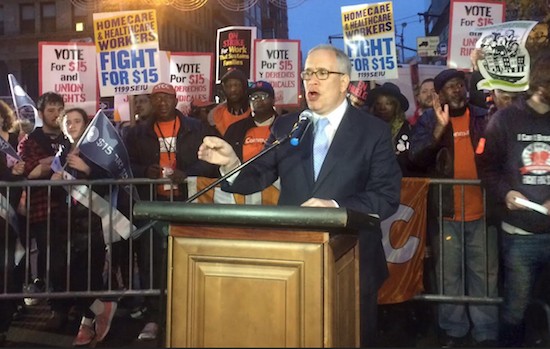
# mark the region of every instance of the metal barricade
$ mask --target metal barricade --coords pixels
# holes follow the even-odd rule
[[[415,296],[414,300],[421,300],[437,302],[444,302],[478,304],[500,304],[503,300],[500,296],[490,293],[490,288],[498,285],[491,284],[497,281],[491,282],[491,277],[498,277],[498,255],[491,255],[490,251],[491,249],[498,253],[498,235],[499,227],[493,225],[489,225],[487,221],[487,203],[485,190],[482,187],[483,199],[483,229],[486,233],[485,238],[485,246],[487,247],[484,257],[485,293],[480,296],[472,296],[467,294],[466,289],[467,283],[465,279],[466,271],[466,257],[464,239],[464,231],[466,223],[464,219],[465,205],[465,186],[480,186],[481,180],[434,179],[430,179],[430,189],[437,194],[435,206],[437,209],[437,217],[428,217],[428,219],[437,219],[437,227],[436,231],[427,232],[427,239],[430,234],[432,238],[431,251],[437,250],[437,256],[432,257],[442,260],[445,252],[443,247],[444,227],[443,200],[445,199],[442,194],[444,188],[450,186],[454,186],[456,191],[458,187],[460,191],[462,217],[458,217],[457,221],[460,221],[461,225],[462,247],[461,251],[462,261],[461,269],[462,293],[459,295],[447,295],[443,286],[443,282],[447,268],[443,263],[439,263],[436,270],[434,265],[434,270],[425,270],[425,272],[437,274],[436,285],[427,285],[431,292],[426,292]],[[491,263],[496,263],[497,270],[491,269]],[[428,198],[428,206],[435,204]],[[491,270],[497,274],[491,276]],[[430,223],[427,228],[430,229]]]
[[[51,244],[46,244],[46,254],[44,286],[42,292],[32,294],[33,298],[111,297],[115,298],[127,296],[161,296],[161,290],[152,286],[155,272],[154,259],[156,253],[163,253],[153,249],[153,234],[159,234],[152,229],[148,229],[138,239],[149,247],[148,260],[149,272],[146,276],[149,287],[135,287],[136,263],[136,236],[130,236],[125,251],[127,270],[121,271],[118,265],[113,273],[113,260],[118,257],[112,249],[116,235],[111,225],[105,242],[108,252],[106,256],[105,284],[102,290],[91,290],[91,270],[82,271],[88,275],[85,290],[71,290],[71,257],[74,234],[71,219],[71,203],[64,202],[67,214],[63,222],[66,229],[62,229],[67,253],[64,257],[67,265],[66,271],[52,270],[52,250],[57,251],[59,246],[52,248]],[[131,189],[126,195],[128,202],[116,201],[114,193],[123,191],[125,186],[146,186],[150,197],[154,197],[157,185],[170,183],[168,179],[151,180],[147,179],[115,180],[62,180],[58,181],[40,180],[13,182],[0,182],[0,186],[4,187],[6,191],[5,197],[8,202],[17,189],[31,193],[26,199],[25,208],[27,212],[31,210],[30,201],[32,194],[32,188],[46,188],[49,198],[47,208],[48,214],[46,234],[48,241],[52,241],[52,236],[55,205],[52,205],[52,192],[63,190],[66,195],[68,190],[81,186],[93,190],[100,187],[107,190],[110,205],[120,207],[125,205],[129,207],[134,199],[134,193]],[[464,288],[460,296],[446,294],[442,286],[442,280],[445,274],[445,266],[440,264],[437,287],[431,287],[436,292],[427,292],[417,295],[413,299],[437,302],[450,302],[496,304],[502,302],[502,298],[489,294],[489,281],[485,279],[486,287],[485,296],[469,296]],[[35,253],[31,244],[35,234],[31,229],[31,224],[27,215],[24,221],[19,224],[22,229],[19,235],[25,253],[21,263],[24,267],[24,279],[20,284],[25,285],[31,284],[33,271],[31,267]],[[3,281],[0,290],[0,298],[18,298],[31,297],[23,289],[9,290],[8,276],[11,262],[12,253],[8,253],[8,234],[2,235],[5,250],[0,263],[3,269]],[[463,206],[465,196],[464,187],[470,185],[480,186],[480,180],[431,179],[430,185],[441,189],[445,186],[460,186]],[[62,290],[52,290],[51,273],[65,272],[65,284]],[[439,208],[437,220],[438,230],[434,235],[440,235],[443,228],[442,194],[440,189],[436,204]],[[88,223],[87,256],[87,266],[91,264],[92,227]],[[7,218],[1,228],[7,232],[10,226]],[[127,212],[130,225],[134,225],[131,209]],[[441,259],[443,253],[442,242],[440,238],[438,252]],[[113,211],[109,209],[108,218],[111,224],[114,218]],[[92,222],[93,211],[89,211],[88,220]],[[486,253],[485,267],[488,271],[488,257]],[[483,190],[484,208],[486,208],[485,192]],[[464,262],[462,268],[462,275],[466,274]],[[486,220],[484,220],[484,230],[488,228]],[[92,205],[92,197],[88,196],[89,204]],[[462,261],[466,257],[462,248]],[[121,274],[126,275],[121,282]],[[462,284],[467,284],[463,277]],[[464,231],[464,221],[461,229]]]
[[[105,179],[103,180],[61,180],[57,181],[39,180],[12,182],[0,182],[5,194],[1,204],[0,211],[4,217],[2,240],[3,253],[0,263],[2,268],[0,288],[0,299],[6,299],[30,297],[39,299],[48,298],[103,297],[114,299],[125,296],[161,296],[161,290],[153,281],[155,270],[153,260],[156,254],[164,252],[153,250],[153,234],[159,234],[153,227],[141,232],[133,218],[131,206],[137,192],[132,188],[146,188],[149,197],[154,197],[157,185],[170,184],[170,179],[151,180],[147,179],[135,179],[121,180]],[[83,236],[82,231],[75,232],[73,217],[74,203],[77,199],[88,208],[87,215],[87,229],[85,241],[80,241],[80,245],[86,252],[87,270],[76,271],[80,273],[86,273],[86,286],[79,290],[72,290],[71,279],[75,277],[75,270],[71,270],[76,239]],[[45,251],[36,251],[33,247],[37,237],[32,228],[28,213],[33,209],[31,204],[33,189],[44,188],[47,194],[47,220],[45,221],[46,247]],[[92,249],[93,241],[98,231],[103,231],[106,254],[103,272],[104,288],[92,290]],[[147,260],[149,273],[140,277],[147,279],[149,287],[135,287],[137,271],[136,262],[136,244],[138,240],[148,248]],[[13,223],[13,213],[17,208],[6,206],[18,191],[25,193],[24,205],[18,208],[25,210],[27,215],[17,215],[22,221]],[[42,277],[44,289],[32,294],[25,292],[25,286],[31,285],[34,277]],[[45,275],[36,275],[39,266],[36,257],[37,253],[45,253]],[[121,251],[127,257],[126,263],[116,263],[120,249],[112,249],[120,240],[126,249]],[[56,270],[53,260],[59,260],[59,251],[66,251],[66,255],[61,256],[65,262],[66,270]],[[106,221],[102,224],[108,231],[92,225],[96,222],[94,210],[103,214]],[[115,226],[121,221],[117,228],[128,226],[128,239],[119,239]],[[52,276],[63,272],[64,285],[57,284],[53,288]],[[69,197],[68,192],[78,191],[81,195],[62,202],[54,200]],[[14,271],[14,260],[24,252],[17,268],[25,269]],[[100,188],[108,195],[102,196],[94,192]],[[14,274],[20,278],[13,290]],[[126,207],[124,214],[112,208]],[[164,200],[173,200],[173,194]],[[101,212],[98,202],[104,205]],[[13,241],[16,236],[20,241]],[[59,246],[60,240],[64,246]]]

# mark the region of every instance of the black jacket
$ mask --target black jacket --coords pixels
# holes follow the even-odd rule
[[[206,135],[213,135],[217,134],[213,130],[206,127],[198,120],[188,117],[183,116],[178,110],[176,115],[180,121],[180,127],[178,131],[176,143],[176,157],[177,169],[181,170],[189,176],[198,176],[214,178],[219,177],[218,167],[198,159],[197,153],[198,149]],[[146,178],[146,172],[148,167],[160,163],[160,148],[159,141],[154,129],[155,118],[151,118],[133,127],[128,131],[124,140],[128,152],[133,173],[135,178]],[[146,199],[149,195],[147,190],[140,190],[140,195],[141,199]]]

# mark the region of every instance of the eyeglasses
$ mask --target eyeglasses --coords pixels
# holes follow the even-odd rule
[[[249,98],[250,101],[253,102],[257,100],[259,101],[263,101],[269,98],[269,94],[265,93],[256,93],[252,95]]]
[[[326,69],[319,69],[315,71],[307,70],[301,72],[300,75],[303,80],[310,80],[314,74],[319,80],[324,80],[328,79],[330,74],[334,74],[345,75],[345,73],[340,72],[330,71]]]

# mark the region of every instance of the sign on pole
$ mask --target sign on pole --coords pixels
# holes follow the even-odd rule
[[[254,55],[253,49],[254,49],[253,43],[256,38],[257,27],[248,27],[233,26],[217,29],[216,66],[216,83],[219,83],[221,78],[229,69],[236,68],[243,71],[249,80],[253,77],[252,65],[252,59]]]
[[[142,10],[140,11],[125,11],[93,14],[94,30],[97,58],[98,79],[100,87],[100,93],[102,97],[120,94],[137,94],[148,93],[154,85],[160,82],[158,35],[157,23],[155,10]]]
[[[175,88],[177,96],[178,102],[177,108],[186,115],[189,114],[191,102],[199,100],[205,102],[212,100],[213,53],[172,52],[170,56],[170,77],[169,81]]]
[[[263,80],[268,82],[273,86],[275,93],[275,105],[280,106],[295,107],[299,105],[300,77],[299,79],[300,67],[300,40],[268,39],[262,40],[255,40],[255,53],[254,76],[254,81]]]
[[[95,62],[95,48],[93,43],[65,42],[39,42],[39,94],[50,91],[60,94],[64,100],[66,109],[77,107],[84,109],[89,116],[94,116],[98,108],[99,95],[98,91],[96,65]]]
[[[376,79],[393,79],[398,77],[395,41],[395,32],[392,1],[370,4],[366,4],[341,7],[343,34],[345,50],[352,63],[352,72],[351,77],[352,81]]]
[[[449,53],[447,61],[447,66],[451,68],[470,70],[472,67],[470,56],[480,35],[480,32],[473,30],[477,27],[482,27],[503,22],[505,18],[505,3],[486,0],[475,1],[469,0],[451,0],[450,16],[449,49]]]
[[[479,70],[484,79],[477,83],[477,88],[490,90],[499,89],[510,92],[517,92],[526,91],[529,87],[529,76],[530,58],[528,50],[526,48],[526,43],[530,32],[537,23],[536,21],[512,21],[490,26],[480,28],[481,36],[476,44],[476,48],[480,48],[483,53],[483,58],[478,63]]]

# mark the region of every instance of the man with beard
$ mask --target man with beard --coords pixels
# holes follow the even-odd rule
[[[250,114],[250,109],[248,103],[248,95],[247,93],[248,83],[246,75],[240,69],[231,69],[221,78],[222,86],[226,99],[226,101],[220,104],[213,109],[208,116],[209,123],[217,129],[221,136],[223,136],[230,125],[240,120],[247,118]]]
[[[408,120],[412,127],[414,126],[420,116],[428,109],[432,108],[434,88],[434,79],[429,78],[424,80],[423,80],[419,87],[417,94],[415,97],[417,103],[417,107],[413,116],[413,117]]]
[[[224,139],[231,144],[240,160],[245,162],[257,154],[263,149],[266,142],[269,137],[271,126],[275,120],[277,113],[274,108],[274,90],[270,83],[263,81],[258,81],[253,84],[249,90],[249,97],[251,112],[251,116],[230,125],[225,134]]]
[[[468,104],[465,77],[463,72],[452,69],[447,69],[438,74],[434,80],[435,93],[433,97],[433,107],[422,114],[413,129],[409,156],[414,163],[425,168],[431,178],[477,179],[480,168],[475,155],[478,144],[483,135],[486,123],[487,110]],[[465,289],[468,296],[476,297],[497,297],[497,270],[496,243],[491,243],[489,238],[497,233],[493,230],[485,230],[483,195],[480,187],[476,185],[468,186],[442,186],[442,200],[431,200],[435,204],[442,202],[442,222],[443,231],[436,237],[443,241],[433,244],[437,250],[441,242],[443,250],[436,254],[436,272],[446,296],[462,296]],[[439,325],[442,331],[442,346],[460,346],[465,344],[466,336],[470,331],[475,342],[483,346],[495,345],[498,333],[497,310],[496,305],[471,305],[452,303],[440,303],[439,308]],[[463,276],[463,252],[466,256]],[[443,275],[439,275],[442,262]],[[433,192],[439,197],[438,189]]]
[[[57,216],[62,199],[60,187],[52,187],[51,191],[44,187],[29,187],[26,192],[30,207],[28,211],[29,229],[31,236],[35,238],[38,249],[38,274],[34,284],[37,288],[41,288],[45,280],[49,279],[51,285],[55,291],[65,291],[65,285],[59,282],[59,276],[63,275],[65,271],[58,268],[58,257],[62,255],[62,250],[60,224],[62,217]],[[53,92],[46,92],[37,99],[37,108],[39,115],[43,122],[43,126],[36,128],[22,139],[18,146],[21,159],[25,162],[24,176],[30,180],[40,180],[49,179],[53,173],[51,166],[54,157],[61,147],[68,145],[67,141],[62,134],[58,119],[62,115],[64,108],[64,101],[62,96]],[[51,330],[60,330],[65,326],[70,303],[61,299],[51,299],[50,303],[52,312],[46,323],[46,329]],[[48,245],[50,257],[50,265],[47,264]],[[30,304],[34,304],[33,298],[29,299]],[[49,269],[50,274],[46,275]]]

